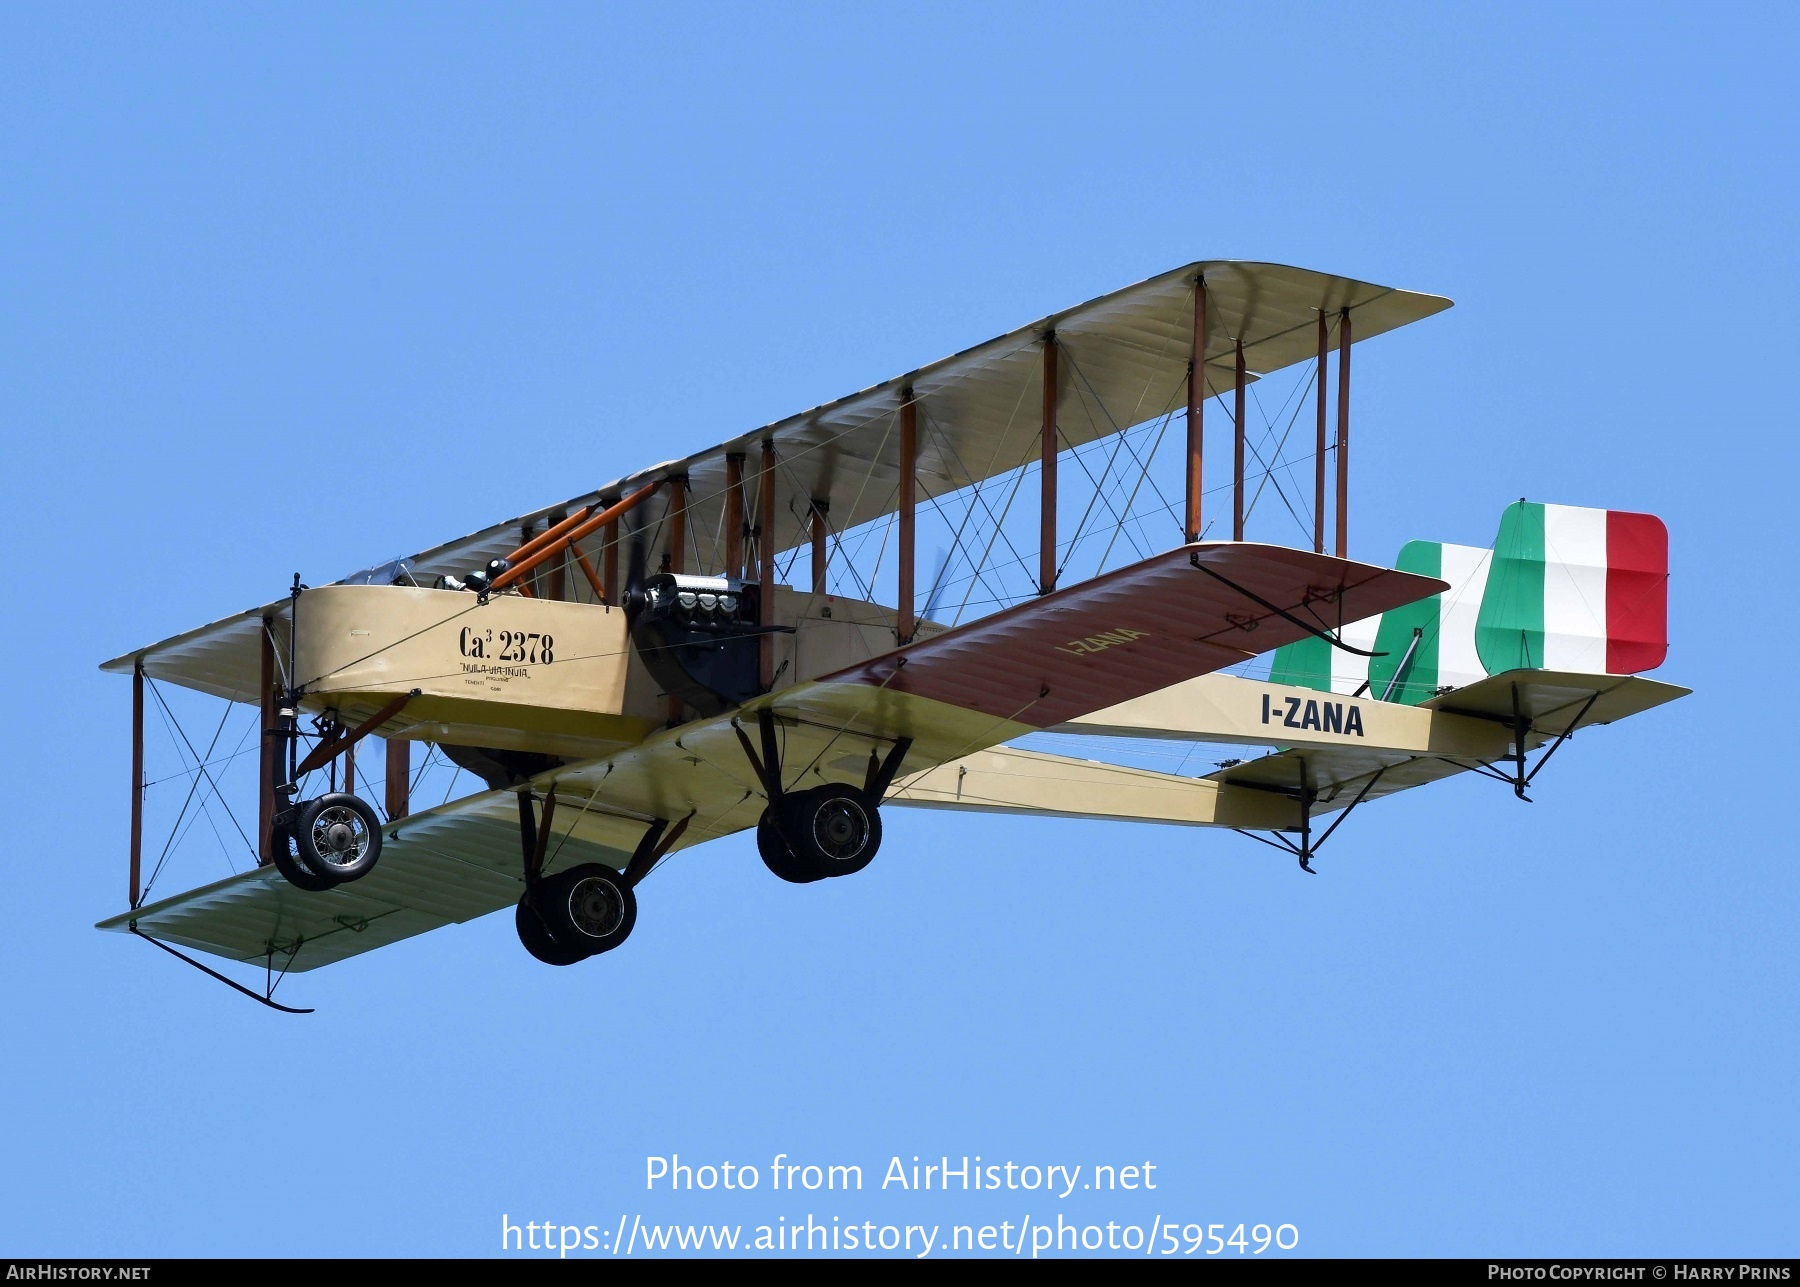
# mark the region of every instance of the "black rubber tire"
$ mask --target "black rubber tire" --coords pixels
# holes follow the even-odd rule
[[[543,918],[532,902],[533,895],[529,893],[522,897],[516,908],[515,919],[516,930],[523,946],[538,961],[555,966],[568,966],[585,959],[586,953],[576,949],[566,948],[552,936]]]
[[[373,869],[380,856],[382,838],[381,823],[371,806],[352,794],[335,791],[300,805],[294,829],[299,862],[315,875],[339,883],[358,880]],[[354,822],[360,822],[363,829],[362,849],[353,855],[340,845],[354,842]]]
[[[289,883],[306,892],[323,892],[335,887],[338,882],[334,879],[316,874],[300,862],[297,845],[291,833],[286,828],[276,827],[271,831],[272,861],[277,870]]]
[[[756,834],[758,852],[765,866],[780,879],[793,883],[810,883],[823,879],[825,873],[799,861],[788,847],[767,809],[758,822]]]
[[[880,847],[882,828],[879,811],[860,788],[845,784],[827,783],[784,799],[783,832],[798,863],[827,877],[849,876],[867,867]]]
[[[552,938],[563,947],[587,957],[615,949],[626,940],[635,924],[637,908],[634,890],[615,869],[601,864],[582,864],[540,881],[537,892],[538,906]]]

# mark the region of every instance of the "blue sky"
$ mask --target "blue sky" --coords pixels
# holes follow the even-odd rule
[[[0,12],[0,518],[20,581],[0,633],[8,817],[0,956],[0,1252],[34,1254],[491,1254],[502,1216],[613,1228],[620,1217],[760,1223],[805,1216],[979,1224],[1020,1218],[1295,1224],[1303,1253],[1792,1255],[1795,1251],[1800,886],[1784,811],[1793,686],[1771,662],[1798,624],[1781,566],[1793,555],[1794,18],[1778,6],[1440,6],[326,7],[13,5]],[[890,810],[883,855],[857,879],[794,889],[766,874],[745,837],[692,853],[647,883],[629,947],[566,972],[537,966],[500,915],[290,982],[307,1018],[275,1016],[93,921],[124,906],[128,689],[99,660],[275,595],[294,569],[316,581],[451,537],[847,392],[1127,282],[1199,257],[1270,258],[1451,296],[1456,309],[1359,350],[1353,553],[1387,561],[1409,537],[1484,544],[1515,497],[1656,511],[1673,532],[1670,679],[1694,697],[1568,747],[1529,807],[1472,778],[1374,805],[1335,837],[1316,877],[1232,834]],[[1158,1191],[1100,1197],[873,1192],[891,1155],[1070,1164],[1155,1162]],[[645,1156],[859,1163],[872,1179],[860,1196],[644,1193]]]

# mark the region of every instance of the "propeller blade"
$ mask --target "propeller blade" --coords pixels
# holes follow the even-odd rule
[[[622,604],[629,618],[633,618],[645,607],[646,597],[645,592],[646,548],[642,533],[633,536],[628,557],[627,574],[623,590]]]
[[[942,596],[947,587],[945,580],[945,573],[950,561],[950,552],[946,549],[940,548],[937,569],[932,579],[930,592],[920,617],[926,620],[933,619]]]

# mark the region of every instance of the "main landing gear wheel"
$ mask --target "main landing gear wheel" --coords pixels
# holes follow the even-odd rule
[[[314,875],[338,883],[359,879],[373,869],[379,857],[381,846],[380,822],[371,807],[353,794],[334,792],[301,805],[293,830],[299,863]]]
[[[766,813],[759,827],[758,840],[766,865],[785,879],[796,880],[771,860],[766,838],[780,843],[785,857],[791,858],[793,872],[804,873],[803,880],[854,874],[869,865],[879,848],[883,831],[878,811],[864,792],[850,785],[831,783],[786,797],[782,802],[782,827],[777,831]]]
[[[600,864],[585,864],[539,881],[536,888],[521,899],[515,920],[522,943],[532,955],[550,964],[564,965],[617,948],[629,935],[635,923],[637,908],[634,890],[618,871]]]
[[[769,811],[765,810],[758,823],[756,834],[758,851],[765,866],[776,876],[791,883],[810,883],[824,878],[826,873],[804,864],[796,857],[783,838]]]
[[[515,917],[516,930],[522,944],[533,957],[546,964],[557,966],[568,966],[585,959],[586,953],[576,948],[566,948],[554,939],[530,892],[518,902]]]
[[[338,883],[335,879],[316,874],[300,863],[297,841],[288,827],[278,826],[272,829],[272,861],[278,872],[293,886],[307,892],[323,892],[332,888]]]

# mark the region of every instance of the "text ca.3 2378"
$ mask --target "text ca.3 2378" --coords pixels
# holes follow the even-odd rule
[[[552,635],[542,633],[465,627],[459,633],[459,650],[464,657],[525,664],[552,664],[555,660],[555,642]]]

